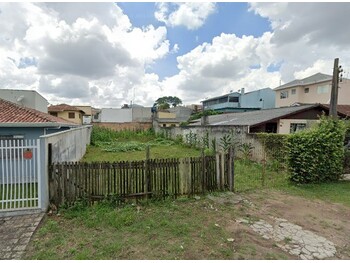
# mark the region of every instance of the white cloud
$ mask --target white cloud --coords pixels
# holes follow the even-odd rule
[[[318,60],[314,62],[313,65],[300,71],[296,71],[293,76],[297,79],[302,79],[317,73],[320,72],[331,75],[333,74],[332,72],[334,60]]]
[[[165,79],[162,84],[172,94],[177,94],[180,98],[184,98],[185,103],[198,102],[206,97],[217,96],[233,90],[244,88],[248,91],[269,87],[274,87],[279,84],[280,76],[279,72],[268,72],[267,68],[270,64],[270,54],[264,50],[269,50],[268,41],[271,37],[271,33],[266,33],[262,38],[255,38],[251,36],[238,37],[233,34],[223,34],[213,39],[212,43],[205,43],[197,47],[190,52],[182,56],[178,57],[178,67],[180,71],[178,75]],[[253,67],[260,64],[260,68]],[[197,98],[200,93],[201,98]]]
[[[129,19],[115,3],[0,3],[0,88],[29,89],[36,89],[52,103],[88,104],[101,107],[118,107],[131,101],[148,106],[161,96],[178,96],[186,103],[197,103],[206,97],[217,96],[243,87],[248,91],[268,87],[272,88],[296,78],[303,78],[318,72],[332,74],[333,61],[337,56],[346,73],[350,68],[350,34],[347,34],[346,27],[350,22],[350,3],[251,3],[249,10],[268,19],[271,24],[271,30],[258,37],[222,33],[206,43],[202,43],[187,53],[177,56],[178,74],[168,77],[161,81],[155,73],[145,73],[145,69],[170,54],[178,54],[181,50],[178,44],[170,42],[167,38],[168,32],[166,26],[145,25],[141,28],[133,26]],[[192,31],[204,25],[207,18],[216,11],[216,5],[212,3],[164,3],[157,5],[156,18],[170,26],[185,26]]]
[[[0,24],[0,29],[2,33],[0,37],[0,80],[1,88],[21,88],[38,90],[52,103],[65,102],[92,104],[92,106],[110,106],[119,107],[123,103],[127,103],[134,97],[130,92],[133,86],[147,86],[155,80],[145,73],[145,67],[168,54],[170,44],[166,37],[167,31],[164,26],[156,28],[152,25],[141,28],[133,27],[128,18],[116,4],[110,3],[90,3],[86,4],[74,3],[16,3],[12,4],[0,3],[0,20],[5,22]],[[140,97],[140,104],[152,105],[151,96]]]
[[[282,82],[287,82],[299,77],[305,77],[318,72],[332,74],[332,68],[334,58],[340,58],[340,62],[345,69],[350,69],[350,65],[348,62],[350,58],[350,48],[348,44],[350,41],[350,34],[345,33],[346,27],[350,22],[350,3],[259,3],[250,3],[250,10],[266,18],[271,22],[272,30],[269,49],[271,60],[278,62],[282,61],[280,70]]]
[[[216,11],[216,7],[215,3],[207,2],[193,2],[189,3],[158,3],[156,8],[158,8],[155,14],[156,19],[162,22],[169,26],[173,27],[178,26],[184,26],[190,30],[194,30],[199,28],[204,25],[207,18]]]

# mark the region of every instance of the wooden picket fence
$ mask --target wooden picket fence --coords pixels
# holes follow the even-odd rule
[[[122,202],[129,198],[165,198],[169,197],[176,198],[183,195],[192,195],[221,190],[229,190],[233,191],[234,174],[233,163],[233,155],[231,152],[227,154],[217,154],[214,156],[204,156],[200,157],[179,159],[175,158],[165,159],[153,159],[138,161],[104,162],[94,163],[74,162],[57,163],[49,166],[50,202],[58,206],[65,204],[71,204],[80,198],[85,198],[92,202],[110,197],[112,197]]]

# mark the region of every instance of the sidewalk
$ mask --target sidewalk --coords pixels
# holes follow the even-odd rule
[[[16,216],[0,217],[0,260],[21,259],[22,256],[34,232],[45,214],[43,213],[35,213],[35,214]]]

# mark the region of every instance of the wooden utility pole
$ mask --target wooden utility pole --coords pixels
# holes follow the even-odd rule
[[[332,82],[331,96],[330,103],[330,108],[329,115],[332,117],[337,118],[337,110],[338,92],[339,74],[339,65],[338,67],[339,62],[339,58],[336,58],[334,61],[333,75]]]

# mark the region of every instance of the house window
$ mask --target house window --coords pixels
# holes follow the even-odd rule
[[[99,113],[96,113],[94,116],[94,120],[98,120],[99,118]]]
[[[221,98],[218,100],[218,104],[225,103],[228,101],[227,97],[223,98]]]
[[[231,102],[238,103],[239,101],[239,97],[229,97],[229,102]]]
[[[304,93],[309,93],[309,88],[305,88],[304,91]]]
[[[75,113],[73,112],[69,112],[68,115],[69,120],[70,119],[74,119],[75,117]]]
[[[163,127],[166,127],[166,124],[163,124]]]
[[[329,85],[325,85],[321,86],[318,86],[317,88],[317,92],[318,94],[322,94],[329,93]]]
[[[296,89],[292,89],[291,92],[292,95],[295,95],[296,93]]]
[[[57,117],[58,116],[57,112],[50,112],[50,115]]]
[[[306,124],[304,123],[291,123],[290,126],[290,132],[291,134],[294,133],[298,132],[305,129],[306,128]]]
[[[281,91],[280,94],[280,99],[283,99],[288,98],[288,91]]]

